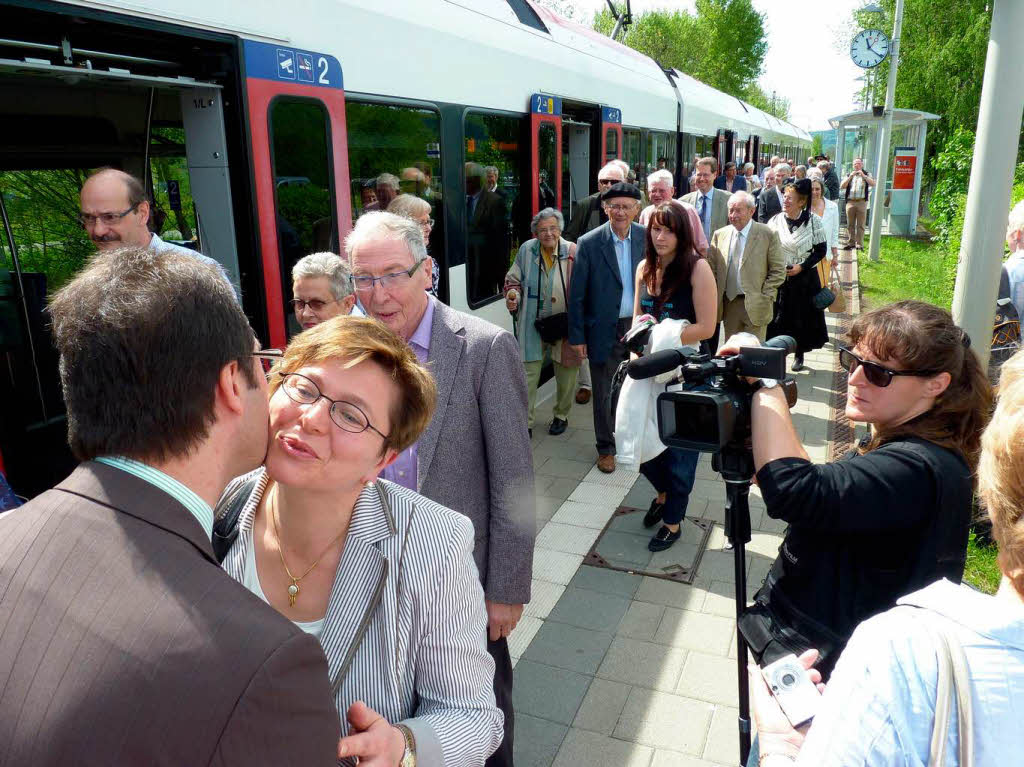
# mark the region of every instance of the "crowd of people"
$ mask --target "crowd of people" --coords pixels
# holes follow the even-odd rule
[[[849,220],[874,184],[859,166],[840,182],[827,160],[802,172],[777,158],[760,174],[699,157],[689,191],[678,200],[671,171],[658,168],[639,189],[620,160],[600,169],[597,194],[579,201],[568,225],[555,207],[542,207],[500,284],[516,332],[510,333],[437,300],[429,204],[385,180],[336,253],[311,253],[292,266],[292,303],[297,330],[286,349],[262,349],[239,305],[237,288],[215,261],[162,242],[148,231],[149,204],[137,179],[107,168],[91,176],[82,189],[80,219],[99,252],[50,302],[71,446],[81,464],[66,481],[0,519],[0,763],[42,765],[65,763],[507,765],[513,764],[512,664],[507,643],[529,601],[536,525],[531,440],[541,368],[550,359],[557,389],[549,434],[565,433],[573,399],[591,401],[599,469],[610,473],[631,427],[611,411],[618,372],[631,355],[623,337],[638,324],[671,329],[673,345],[724,355],[782,333],[798,341],[792,371],[806,368],[804,354],[827,343],[819,266],[858,244],[855,233],[840,245],[836,196],[846,188]],[[1006,363],[992,422],[992,390],[966,335],[943,309],[906,300],[859,316],[837,350],[848,379],[846,417],[870,425],[870,437],[838,461],[814,465],[801,445],[783,393],[774,381],[751,381],[752,449],[767,514],[789,525],[777,558],[739,627],[761,665],[794,653],[828,687],[811,731],[794,730],[759,677],[751,679],[758,740],[750,764],[927,764],[941,663],[934,636],[964,650],[974,702],[976,764],[999,764],[1024,743],[1011,719],[1024,695],[1024,529],[1018,445],[1024,437],[1024,356]],[[679,541],[699,455],[691,450],[663,449],[638,464],[657,492],[643,518],[653,552]],[[976,476],[999,545],[1003,584],[997,597],[961,590]],[[467,168],[482,206],[489,169]],[[949,729],[955,754],[964,711],[954,703]]]

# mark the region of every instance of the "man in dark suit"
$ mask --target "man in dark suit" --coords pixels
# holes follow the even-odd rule
[[[706,240],[710,241],[712,233],[728,224],[728,198],[730,193],[715,189],[713,185],[717,163],[713,157],[705,157],[698,160],[694,179],[696,190],[682,197],[681,201],[694,206],[698,212]]]
[[[131,246],[99,255],[49,303],[68,413],[69,443],[82,464],[62,483],[0,519],[0,764],[45,767],[72,764],[334,765],[341,728],[330,692],[325,659],[317,641],[255,597],[221,570],[211,548],[213,508],[229,480],[258,466],[265,456],[268,436],[267,388],[253,333],[230,288],[213,267],[186,256]]]
[[[602,194],[602,204],[609,219],[607,223],[580,238],[578,243],[569,302],[569,341],[580,355],[589,358],[593,387],[593,409],[599,469],[607,474],[615,470],[615,444],[610,413],[610,389],[612,377],[620,362],[628,356],[621,338],[632,324],[636,268],[645,255],[645,228],[633,222],[641,197],[639,188],[621,181],[611,186]]]
[[[781,184],[777,183],[784,173],[788,178],[789,167],[783,163],[766,172],[764,186],[757,202],[757,219],[758,223],[766,224],[771,218],[782,210],[782,189]]]
[[[469,517],[476,531],[474,558],[482,582],[488,615],[488,649],[495,661],[495,692],[497,704],[505,714],[505,740],[487,763],[490,767],[512,764],[514,714],[512,706],[512,667],[507,641],[530,597],[533,550],[536,526],[532,456],[527,428],[527,396],[525,375],[516,340],[511,334],[488,322],[447,307],[426,293],[430,285],[430,266],[420,228],[414,222],[385,212],[360,218],[345,244],[354,277],[391,278],[388,285],[357,292],[369,316],[377,318],[407,341],[420,360],[432,370],[438,385],[437,410],[420,440],[401,454],[381,475]]]
[[[735,162],[730,161],[725,163],[724,168],[724,174],[716,177],[713,184],[716,189],[721,189],[731,194],[736,191],[746,191],[746,181],[744,177],[737,173],[737,168]]]
[[[624,182],[625,178],[620,167],[612,163],[608,163],[599,171],[597,181],[598,188],[596,192],[579,200],[574,207],[573,212],[563,234],[564,238],[572,242],[578,242],[580,237],[604,224],[608,220],[601,203],[601,195],[615,183]]]

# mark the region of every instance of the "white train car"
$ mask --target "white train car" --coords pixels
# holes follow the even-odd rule
[[[809,135],[525,0],[249,0],[245,3],[203,0],[0,0],[0,345],[8,362],[0,375],[0,465],[18,492],[29,496],[58,482],[73,466],[65,445],[66,422],[43,309],[48,296],[80,268],[92,246],[73,226],[79,185],[90,169],[109,164],[145,178],[156,202],[152,223],[165,238],[186,242],[221,262],[241,287],[243,306],[265,345],[283,345],[289,334],[290,268],[299,257],[316,250],[336,250],[374,194],[389,195],[388,175],[399,178],[400,189],[430,201],[435,222],[428,249],[440,266],[439,296],[452,305],[511,327],[499,295],[502,277],[536,210],[549,204],[569,213],[574,202],[591,193],[599,166],[621,156],[642,178],[661,164],[685,179],[693,152],[716,154],[722,161],[764,156],[766,147],[810,148]]]

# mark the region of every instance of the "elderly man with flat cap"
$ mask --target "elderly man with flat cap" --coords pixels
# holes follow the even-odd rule
[[[631,184],[619,182],[602,192],[601,202],[609,221],[578,239],[569,309],[569,342],[578,352],[589,359],[593,386],[593,410],[599,470],[609,474],[615,470],[615,444],[610,413],[610,388],[612,377],[620,362],[627,358],[627,350],[621,339],[631,325],[634,299],[634,277],[638,265],[644,256],[645,228],[633,222],[641,199],[640,189]]]

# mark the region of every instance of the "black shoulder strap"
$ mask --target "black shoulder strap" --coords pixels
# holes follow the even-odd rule
[[[223,561],[238,535],[238,525],[241,512],[259,481],[259,474],[242,483],[232,495],[219,503],[215,512],[215,521],[212,534],[212,548],[219,564]]]

